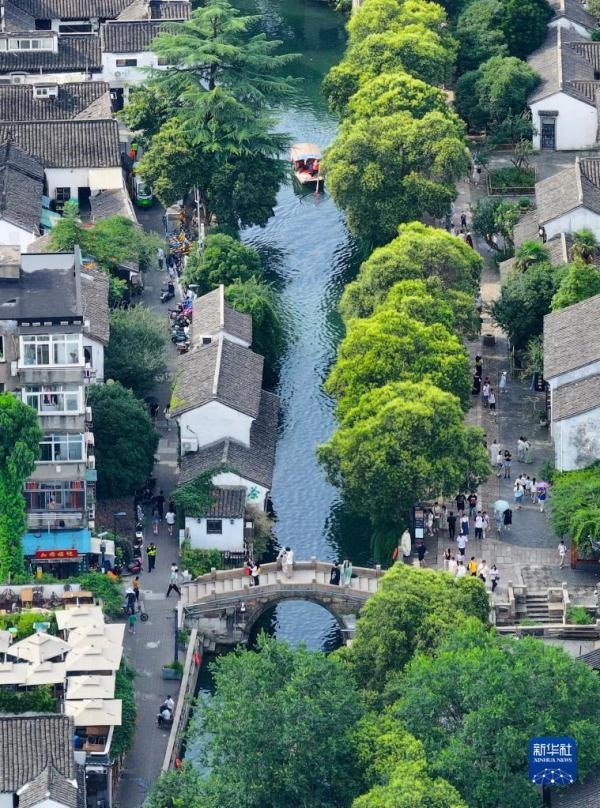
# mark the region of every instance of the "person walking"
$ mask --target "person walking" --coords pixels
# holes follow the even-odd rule
[[[253,580],[254,586],[260,586],[260,580],[261,568],[260,563],[256,562],[255,563],[252,568],[251,573]]]
[[[482,559],[478,566],[477,572],[477,576],[483,581],[485,587],[487,583],[487,579],[490,571],[485,559]]]
[[[433,531],[434,521],[434,517],[432,509],[428,509],[426,513],[425,521],[426,529],[426,535],[430,537],[434,535]]]
[[[460,227],[466,229],[467,227],[467,212],[463,211],[460,216]]]
[[[469,518],[471,519],[475,518],[477,511],[477,506],[478,498],[476,493],[472,492],[468,496],[467,500],[469,508]]]
[[[286,578],[290,579],[292,576],[293,568],[294,554],[290,546],[286,546],[284,555],[282,558],[282,568]]]
[[[496,463],[499,451],[501,454],[501,446],[495,437],[489,448],[490,460],[493,467]]]
[[[162,247],[157,248],[157,258],[159,269],[160,270],[162,271],[164,267],[165,255],[164,251]]]
[[[135,607],[136,599],[135,592],[132,587],[128,587],[125,593],[126,599],[126,605],[127,613],[131,614],[135,612]]]
[[[172,591],[175,591],[181,597],[181,592],[178,585],[178,581],[179,573],[177,565],[173,562],[171,566],[169,577],[169,585],[166,594],[167,599]]]
[[[512,520],[512,510],[509,508],[504,511],[503,515],[503,519],[504,527],[509,531],[511,530]]]
[[[468,541],[468,537],[461,533],[460,533],[456,540],[460,556],[463,557],[465,556],[465,552]]]
[[[484,524],[483,515],[479,510],[475,518],[475,539],[483,540],[483,528]]]
[[[490,384],[487,377],[483,384],[482,391],[482,403],[484,408],[488,407],[490,391]]]
[[[459,559],[457,562],[456,579],[459,579],[467,575],[467,570],[462,560]]]
[[[330,579],[329,583],[332,585],[339,585],[340,581],[341,574],[339,565],[336,561],[332,566],[330,572]]]
[[[502,371],[501,376],[499,382],[499,390],[501,395],[506,394],[507,392],[507,371]]]
[[[500,576],[497,567],[494,563],[491,568],[489,577],[491,582],[491,589],[492,593],[495,591],[498,585]]]
[[[472,577],[476,577],[478,568],[478,564],[475,557],[473,555],[467,565],[467,571]]]
[[[482,538],[485,542],[486,534],[490,527],[490,520],[487,512],[483,512],[482,517],[483,523]]]
[[[154,507],[152,514],[152,529],[154,535],[158,535],[159,529],[160,520],[160,516],[158,510]]]
[[[450,559],[448,563],[448,572],[452,577],[456,577],[458,565],[457,561],[454,555],[451,555]]]
[[[504,471],[504,479],[511,479],[512,456],[509,450],[505,450],[504,453],[503,467]]]
[[[524,457],[524,440],[523,436],[519,436],[519,437],[517,441],[517,458],[519,461],[523,461]]]
[[[545,488],[539,488],[537,492],[537,499],[540,506],[540,512],[544,512],[546,498],[547,496],[547,492]]]
[[[131,635],[135,634],[135,629],[137,621],[137,615],[134,610],[134,612],[130,613],[128,619],[128,630]]]
[[[134,577],[134,579],[132,583],[133,590],[135,594],[136,603],[139,603],[140,591],[140,582],[139,575]]]
[[[169,536],[173,536],[173,534],[176,518],[175,512],[169,508],[165,516],[165,520],[167,525],[167,531]]]
[[[469,534],[469,518],[466,512],[461,516],[460,525],[460,532],[468,537]]]
[[[465,510],[466,504],[466,499],[464,493],[460,493],[456,496],[455,500],[458,513],[461,514]]]
[[[496,459],[496,474],[497,478],[501,478],[504,466],[504,453],[499,449]]]
[[[456,524],[457,518],[451,510],[446,520],[448,527],[448,532],[449,538],[452,542],[455,537]]]
[[[558,546],[558,552],[560,564],[560,569],[564,568],[565,564],[565,560],[567,552],[567,548],[563,540],[561,540]]]
[[[163,517],[165,498],[163,490],[161,489],[158,494],[154,496],[153,501],[153,505],[157,509],[159,516],[161,522]]]
[[[522,508],[522,504],[524,496],[524,489],[519,480],[518,479],[515,483],[513,490],[515,506],[518,510]]]
[[[424,567],[425,565],[425,556],[427,551],[425,544],[422,539],[418,541],[417,548],[417,555],[419,563],[419,566]]]
[[[155,568],[156,562],[157,550],[156,546],[152,540],[148,546],[146,550],[148,561],[148,572],[151,573]]]
[[[538,495],[536,479],[534,476],[531,481],[531,499],[533,504],[537,504],[537,497]]]
[[[433,507],[434,523],[434,530],[436,534],[443,528],[442,522],[442,508],[436,500]]]
[[[490,414],[491,415],[495,416],[496,410],[496,396],[494,390],[490,387],[489,391],[488,402],[489,406]]]
[[[449,563],[452,557],[452,551],[450,547],[449,547],[445,549],[443,557],[443,562],[444,570],[448,571],[449,567]]]
[[[346,559],[343,563],[341,572],[342,586],[349,586],[351,581],[352,575],[352,563]]]

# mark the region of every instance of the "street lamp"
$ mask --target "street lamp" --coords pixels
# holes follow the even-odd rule
[[[123,518],[127,516],[126,512],[121,511],[113,514],[113,532],[115,540],[116,540],[117,536],[117,520]]]

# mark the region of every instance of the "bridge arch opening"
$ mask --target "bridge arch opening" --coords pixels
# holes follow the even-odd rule
[[[340,616],[320,601],[296,597],[290,597],[266,604],[262,610],[253,617],[246,630],[249,646],[254,646],[261,631],[296,646],[302,644],[310,650],[321,650],[328,653],[343,645],[343,624]]]

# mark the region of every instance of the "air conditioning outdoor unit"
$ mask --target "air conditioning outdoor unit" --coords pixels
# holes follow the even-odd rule
[[[192,453],[198,451],[198,440],[186,438],[181,440],[181,450],[182,454]]]
[[[85,417],[86,421],[91,422],[92,420],[92,408],[88,406],[86,406],[85,411]]]
[[[16,361],[12,361],[11,364],[10,368],[11,376],[15,377],[16,376],[18,375],[18,362]]]
[[[95,456],[93,455],[88,456],[86,463],[88,469],[95,469]]]

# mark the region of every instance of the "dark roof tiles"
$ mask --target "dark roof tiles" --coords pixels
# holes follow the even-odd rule
[[[196,299],[193,305],[193,337],[196,344],[200,343],[202,336],[216,336],[224,332],[243,341],[250,345],[252,341],[252,319],[251,315],[237,311],[226,304],[224,286],[220,284],[218,288]]]
[[[37,20],[48,19],[78,20],[92,18],[109,19],[117,17],[131,2],[131,0],[10,0],[16,7]]]
[[[544,376],[549,380],[564,373],[582,368],[594,362],[600,361],[600,331],[598,324],[600,317],[600,294],[580,302],[551,313],[544,317]]]
[[[68,808],[77,808],[78,800],[78,788],[75,780],[65,777],[51,763],[33,780],[25,787],[19,795],[19,808],[34,808],[49,799]]]
[[[63,715],[53,714],[4,715],[0,716],[0,793],[14,793],[27,783],[34,781],[50,764],[62,775],[69,779],[75,779],[75,768],[73,748],[74,725],[71,718]]]
[[[34,84],[8,85],[0,85],[0,121],[37,121],[96,118],[111,119],[111,107],[108,83],[103,82],[75,82],[59,85],[58,90],[58,97],[51,99],[38,99],[34,97]],[[41,77],[40,84],[46,83]]]
[[[594,375],[582,380],[561,386],[552,393],[552,421],[563,420],[600,408],[600,375]]]
[[[43,166],[39,162],[10,143],[5,142],[0,148],[0,217],[20,228],[33,234],[38,232],[40,221],[44,176]]]
[[[0,51],[0,73],[24,72],[28,73],[45,74],[76,71],[81,72],[99,72],[102,68],[102,56],[99,36],[93,35],[85,35],[80,34],[58,37],[58,52],[38,50],[11,52],[5,51]]]
[[[119,21],[106,23],[102,29],[102,48],[104,52],[113,53],[138,53],[148,50],[152,42],[164,27],[161,22],[144,20],[140,21]]]
[[[224,488],[218,487],[213,490],[213,498],[212,505],[205,511],[204,518],[231,518],[229,519],[241,518],[244,516],[246,496],[246,489],[243,487]]]
[[[88,334],[105,345],[108,344],[110,334],[109,319],[109,279],[101,270],[81,267],[81,290],[84,319],[90,322]]]
[[[47,168],[96,168],[119,167],[121,162],[118,124],[116,120],[74,121],[12,122],[0,122],[0,142],[11,140],[20,148],[36,158]]]

